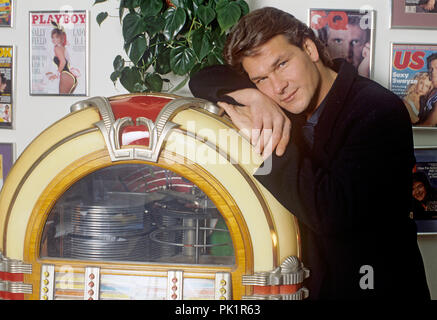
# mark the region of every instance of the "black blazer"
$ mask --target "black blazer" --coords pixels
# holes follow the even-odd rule
[[[290,115],[292,122],[291,141],[283,157],[271,156],[272,172],[255,177],[291,212],[298,218],[301,234],[301,240],[304,264],[310,269],[311,274],[306,283],[312,299],[412,298],[417,299],[430,299],[422,259],[418,248],[415,223],[409,218],[412,190],[412,169],[415,162],[411,124],[408,113],[402,101],[395,95],[375,82],[359,76],[353,66],[344,61],[336,61],[335,69],[339,74],[325,100],[326,105],[315,128],[313,149],[307,146],[302,135],[302,127],[306,120],[302,115]]]

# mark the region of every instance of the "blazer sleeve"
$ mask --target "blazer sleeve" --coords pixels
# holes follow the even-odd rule
[[[189,81],[189,88],[194,97],[202,98],[215,103],[221,101],[240,106],[242,105],[226,94],[238,90],[248,88],[257,88],[250,80],[247,75],[238,72],[234,70],[229,66],[225,65],[215,65],[213,66],[206,67],[192,76]]]

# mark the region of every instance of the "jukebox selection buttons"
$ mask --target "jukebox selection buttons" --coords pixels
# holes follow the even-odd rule
[[[167,282],[167,299],[170,300],[182,300],[183,298],[183,272],[181,271],[168,271]]]
[[[43,300],[53,300],[54,298],[54,287],[55,283],[54,279],[55,269],[54,265],[43,265],[41,271],[41,276],[40,295],[40,299]]]
[[[216,273],[215,286],[215,299],[218,300],[228,300],[232,299],[231,293],[231,274],[229,273],[222,273],[218,272],[220,273]]]
[[[100,275],[100,268],[94,267],[87,267],[85,270],[85,274],[84,299],[87,300],[97,300],[99,299]]]

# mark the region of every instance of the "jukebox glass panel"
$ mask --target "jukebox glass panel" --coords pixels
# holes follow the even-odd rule
[[[119,164],[99,170],[83,178],[70,187],[59,199],[50,212],[43,231],[40,254],[40,258],[56,258],[107,261],[121,261],[215,265],[234,265],[235,259],[231,237],[225,222],[218,209],[202,190],[185,178],[169,170],[147,164]]]

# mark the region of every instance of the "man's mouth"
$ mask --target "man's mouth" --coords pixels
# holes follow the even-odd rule
[[[298,90],[299,89],[296,89],[293,91],[283,99],[281,99],[281,102],[286,103],[288,103],[292,101],[296,95],[296,94]]]

